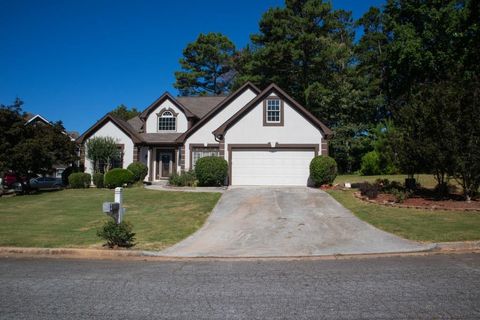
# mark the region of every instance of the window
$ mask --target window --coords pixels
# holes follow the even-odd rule
[[[283,124],[283,104],[281,100],[279,99],[267,99],[264,103],[264,125],[267,126],[282,126]]]
[[[219,149],[216,147],[194,147],[192,151],[192,168],[196,167],[195,166],[196,161],[201,158],[209,156],[219,156]]]
[[[170,111],[165,111],[159,116],[158,129],[160,131],[176,131],[176,118],[174,114]]]

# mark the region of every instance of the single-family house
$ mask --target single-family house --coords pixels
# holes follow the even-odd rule
[[[140,161],[148,166],[148,181],[167,179],[172,173],[193,170],[197,160],[206,156],[222,156],[229,164],[228,184],[233,185],[307,185],[309,174],[309,163],[314,156],[328,154],[328,140],[331,135],[331,130],[274,83],[261,91],[251,83],[247,83],[228,96],[211,96],[175,97],[168,93],[163,94],[139,115],[126,122],[110,114],[105,115],[76,140],[82,145],[82,158],[86,172],[92,173],[92,164],[85,155],[89,153],[85,148],[86,142],[93,137],[108,136],[115,138],[122,153],[122,159],[116,165],[125,168],[134,161]]]

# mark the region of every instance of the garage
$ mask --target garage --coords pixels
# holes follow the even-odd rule
[[[316,150],[312,148],[308,149],[292,147],[288,148],[250,149],[232,149],[230,157],[231,185],[271,185],[294,186],[306,186],[308,182],[309,172],[309,165],[312,159],[316,155]]]

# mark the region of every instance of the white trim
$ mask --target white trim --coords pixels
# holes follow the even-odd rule
[[[26,125],[28,124],[37,118],[39,118],[48,124],[50,124],[52,123],[40,115],[38,114],[34,116],[24,124]]]

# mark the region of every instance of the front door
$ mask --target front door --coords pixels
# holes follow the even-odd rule
[[[168,177],[172,174],[174,166],[174,156],[173,158],[174,153],[173,151],[169,151],[157,150],[157,155],[156,176],[157,180],[163,178]]]

